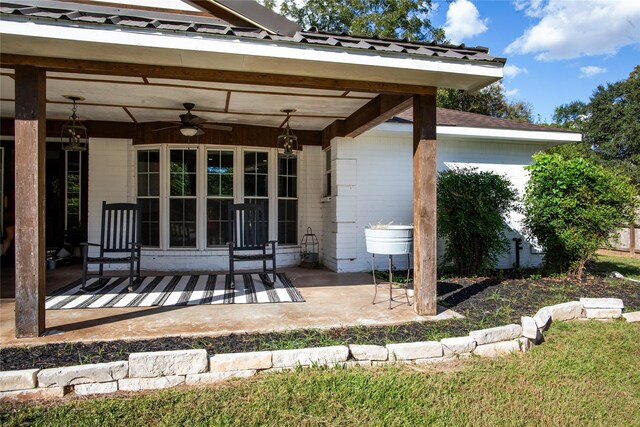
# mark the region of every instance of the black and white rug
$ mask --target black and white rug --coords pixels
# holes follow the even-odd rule
[[[305,302],[304,298],[284,273],[279,273],[275,285],[269,286],[263,279],[263,274],[236,274],[235,279],[235,288],[231,287],[228,275],[182,275],[150,276],[141,278],[141,282],[133,292],[128,291],[128,278],[111,278],[105,286],[93,291],[82,291],[80,280],[76,281],[65,287],[56,291],[46,298],[45,307],[49,310],[89,308],[124,307],[178,306],[195,305],[273,303],[284,302]],[[89,286],[98,279],[89,279],[86,284]]]

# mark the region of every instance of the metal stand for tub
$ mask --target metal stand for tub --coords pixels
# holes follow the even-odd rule
[[[389,309],[392,309],[392,302],[398,302],[402,303],[402,301],[394,300],[393,297],[393,285],[400,285],[400,283],[393,282],[393,255],[388,255],[389,260],[388,271],[388,281],[378,283],[376,279],[375,270],[375,253],[372,253],[372,272],[375,292],[372,304],[375,305],[375,301],[377,296],[378,287],[388,285],[389,289]],[[407,286],[405,289],[405,295],[408,305],[411,306],[408,293],[408,281],[410,277],[410,256],[411,255],[407,254]]]

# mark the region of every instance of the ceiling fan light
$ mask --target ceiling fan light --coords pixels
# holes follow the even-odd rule
[[[184,136],[189,137],[195,136],[197,134],[198,130],[196,127],[192,126],[184,126],[180,128],[180,131]]]

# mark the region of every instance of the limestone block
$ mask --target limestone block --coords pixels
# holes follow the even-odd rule
[[[192,374],[206,372],[209,367],[209,363],[206,350],[203,349],[199,350],[187,350],[133,353],[129,357],[129,378],[146,378]]]
[[[113,382],[95,383],[79,384],[74,387],[75,395],[85,395],[104,394],[113,393],[118,391],[118,381],[111,381]]]
[[[411,360],[438,357],[442,357],[444,353],[443,346],[440,342],[434,341],[427,341],[425,342],[402,343],[398,344],[389,344],[386,346],[389,352],[389,360],[395,361]]]
[[[522,336],[528,338],[537,342],[541,342],[543,338],[542,333],[537,323],[533,317],[525,316],[521,317],[522,331]]]
[[[440,341],[443,347],[445,357],[446,356],[456,354],[470,353],[474,350],[477,344],[475,340],[469,336],[462,337],[446,338]]]
[[[520,348],[520,343],[518,339],[513,340],[505,341],[490,343],[491,344],[478,345],[474,351],[473,354],[477,355],[481,357],[496,357],[504,355],[521,351]]]
[[[37,388],[22,390],[0,392],[0,402],[9,400],[16,401],[39,399],[52,399],[65,397],[65,387],[52,387],[50,388]]]
[[[200,385],[213,384],[234,378],[247,378],[256,374],[257,370],[253,369],[243,370],[220,372],[212,372],[197,374],[190,374],[186,376],[185,385]]]
[[[272,351],[263,351],[261,352],[238,353],[224,354],[217,354],[209,358],[209,368],[211,372],[220,372],[268,369],[272,367]]]
[[[8,371],[0,372],[0,392],[35,388],[37,384],[37,374],[40,369],[26,369],[28,370]]]
[[[150,378],[126,378],[118,381],[118,389],[124,391],[130,391],[149,390],[169,388],[184,384],[185,380],[185,375],[174,375],[172,376],[166,376]]]
[[[551,314],[552,321],[561,321],[570,320],[582,317],[583,304],[577,301],[569,302],[546,307]]]
[[[330,347],[324,347],[273,351],[272,358],[274,368],[283,367],[287,367],[317,365],[326,365],[333,362],[343,362],[347,361],[349,354],[349,349],[345,346],[332,346]]]
[[[622,299],[614,298],[580,298],[580,301],[585,309],[618,309],[623,310],[624,306]]]
[[[382,346],[372,345],[355,345],[353,344],[348,346],[352,357],[356,360],[387,360],[388,356],[388,349]]]
[[[628,322],[634,322],[632,323],[639,322],[640,322],[640,311],[635,311],[637,312],[632,312],[623,314],[624,319]]]
[[[551,312],[545,307],[544,307],[538,311],[534,317],[534,319],[539,329],[544,330],[546,330],[550,324],[551,320]]]
[[[522,329],[521,325],[512,324],[508,325],[481,330],[471,331],[469,335],[475,340],[478,346],[491,343],[510,340],[518,338],[522,336]]]
[[[587,319],[616,319],[622,317],[622,309],[600,308],[584,308],[584,314]]]
[[[128,363],[124,361],[95,364],[81,365],[67,367],[44,369],[38,373],[38,387],[44,387],[66,386],[78,384],[115,381],[126,377],[128,370]]]

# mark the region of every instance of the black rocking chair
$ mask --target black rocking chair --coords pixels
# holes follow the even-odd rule
[[[268,241],[268,223],[261,205],[244,203],[230,205],[228,210],[229,226],[229,237],[231,241],[228,243],[229,249],[229,270],[231,286],[234,286],[235,262],[262,261],[262,274],[266,276],[267,272],[272,273],[272,279],[265,278],[268,284],[273,285],[277,279],[276,256],[276,241]],[[271,261],[272,268],[267,269],[267,261]],[[250,252],[255,252],[251,254],[240,254],[237,252]],[[266,252],[269,245],[271,252]]]
[[[82,290],[94,290],[105,285],[111,277],[129,277],[129,290],[132,291],[136,287],[140,277],[140,261],[141,255],[140,232],[140,224],[141,208],[139,204],[125,203],[116,203],[108,204],[103,200],[102,213],[101,238],[100,244],[92,243],[82,243],[83,253]],[[129,264],[129,271],[119,276],[113,274],[105,275],[103,269],[104,264]],[[98,273],[88,273],[88,264],[99,264]],[[99,256],[89,256],[89,247],[99,247]],[[88,278],[98,278],[95,284],[87,287],[86,282]]]

